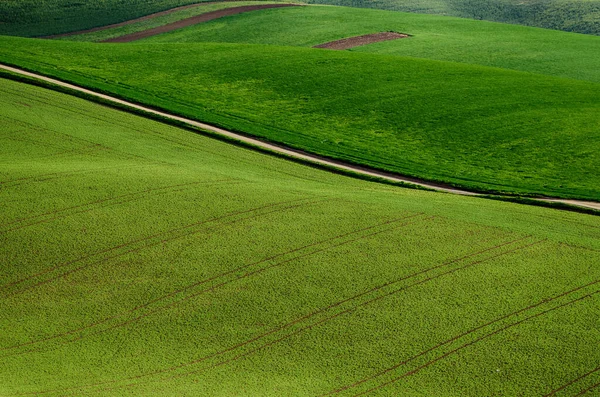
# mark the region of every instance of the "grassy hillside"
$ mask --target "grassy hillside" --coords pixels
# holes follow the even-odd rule
[[[116,27],[99,31],[66,36],[57,39],[73,41],[88,41],[97,42],[125,35],[150,29],[177,21],[213,11],[239,6],[261,4],[261,1],[240,1],[236,2],[226,2],[205,4],[190,8],[185,8],[168,14],[155,17],[123,26]]]
[[[560,32],[519,26],[445,17],[342,7],[318,7],[314,6],[271,10],[244,14],[213,21],[145,39],[146,42],[227,42],[300,46],[312,46],[343,38],[377,32],[393,31],[411,34],[411,39],[382,42],[352,49],[356,51],[389,54],[491,66],[579,79],[600,82],[600,37]]]
[[[0,395],[30,395],[215,395],[318,395],[335,391],[337,395],[354,395],[377,387],[375,395],[540,395],[556,389],[596,367],[600,356],[597,348],[600,288],[600,218],[480,199],[390,187],[343,177],[250,151],[40,88],[0,79],[0,115],[3,125],[0,149],[0,314]],[[599,381],[595,372],[564,390],[572,394]]]
[[[378,0],[309,0],[308,3],[349,6],[363,8],[374,8],[388,10],[446,15],[481,20],[485,20],[524,25],[596,35],[600,35],[600,0],[530,0],[526,1],[516,0]]]
[[[2,0],[0,4],[0,35],[38,36],[64,33],[107,25],[132,19],[179,6],[203,2],[199,0],[95,0],[87,1],[69,0]]]
[[[0,60],[19,65],[198,119],[332,157],[428,179],[452,183],[471,188],[520,193],[600,199],[599,177],[600,84],[577,81],[483,67],[382,55],[270,46],[221,44],[146,45],[106,45],[11,38],[2,38],[2,44],[7,48]]]
[[[511,23],[590,34],[600,35],[600,0],[468,0],[309,0],[310,3],[326,4],[409,12],[436,14]],[[68,0],[2,0],[0,4],[0,35],[38,36],[62,33],[106,25],[131,19],[178,6],[201,2],[197,0],[127,0],[82,1]]]

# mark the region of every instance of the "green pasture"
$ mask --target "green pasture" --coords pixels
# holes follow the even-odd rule
[[[418,13],[446,15],[479,20],[485,20],[541,27],[596,35],[600,35],[600,0],[477,0],[318,0],[309,0],[310,3],[315,3]],[[147,1],[135,0],[95,0],[87,1],[65,0],[2,0],[0,4],[0,35],[37,36],[64,33],[97,27],[120,22],[176,7],[201,2],[197,0],[151,0]]]
[[[275,9],[241,14],[220,19],[144,39],[145,42],[169,43],[210,42],[262,44],[309,47],[343,38],[379,32],[393,31],[410,34],[411,38],[372,44],[355,48],[351,51],[407,56],[497,67],[578,79],[600,82],[600,37],[504,24],[440,16],[340,7],[304,7]]]
[[[241,1],[237,2],[226,2],[206,4],[191,8],[182,9],[166,15],[159,16],[146,20],[137,22],[127,25],[94,32],[62,37],[58,39],[73,41],[89,41],[96,42],[150,29],[205,13],[233,7],[251,5],[261,4],[261,1]]]
[[[0,60],[214,124],[331,157],[395,172],[458,185],[468,188],[509,193],[600,199],[599,175],[600,84],[479,66],[386,55],[261,45],[229,44],[134,44],[116,45],[51,41],[4,37],[0,43],[6,50],[0,56]]]
[[[65,33],[98,27],[121,22],[177,7],[202,2],[201,0],[85,0],[1,0],[0,5],[0,35],[39,36]]]
[[[600,35],[600,0],[479,0],[475,1],[471,0],[309,0],[310,3],[369,8],[408,12],[454,16],[459,17],[478,20],[484,20],[554,29],[587,34]]]
[[[559,388],[598,366],[600,275],[600,217],[474,198],[393,187],[340,176],[242,148],[45,89],[3,79],[0,83],[0,182],[0,392],[1,396],[242,395],[266,396],[326,394],[352,396],[371,390],[373,395],[429,396],[540,395]],[[559,396],[572,394],[599,381],[594,372],[566,388]]]

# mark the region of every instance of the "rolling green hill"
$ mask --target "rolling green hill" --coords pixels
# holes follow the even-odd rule
[[[42,88],[0,79],[0,182],[0,392],[1,396],[240,395],[266,396],[326,394],[349,396],[372,390],[371,395],[542,395],[565,385],[597,367],[600,354],[597,348],[600,292],[600,217],[460,196],[392,187],[340,176],[248,150]],[[597,371],[568,386],[559,396],[573,394],[598,382]]]
[[[356,48],[351,51],[407,56],[497,67],[592,81],[600,83],[600,37],[568,33],[511,25],[446,17],[343,7],[319,7],[314,6],[271,10],[242,14],[217,20],[144,39],[145,42],[169,43],[204,42],[245,43],[295,46],[312,46],[343,38],[378,32],[394,31],[413,35],[408,39],[382,42]]]
[[[0,4],[0,35],[39,36],[63,33],[98,27],[121,22],[177,7],[202,2],[201,0],[104,0],[100,1],[58,0],[2,0]]]
[[[600,35],[600,1],[595,0],[469,0],[314,0],[309,0],[308,3],[319,4],[325,4],[389,10],[444,15],[480,20],[485,20],[575,32],[587,34]]]
[[[600,0],[477,0],[318,0],[308,0],[307,3],[336,5],[442,15],[447,15],[479,20],[485,20],[533,26],[596,35],[600,35]],[[80,1],[70,0],[5,0],[0,3],[0,35],[38,36],[62,33],[97,27],[124,21],[171,8],[201,2],[197,0],[127,0]]]
[[[395,172],[470,188],[522,194],[541,194],[600,200],[599,179],[600,84],[478,66],[385,55],[260,45],[226,44],[146,44],[114,45],[48,41],[4,37],[0,43],[7,49],[0,56],[0,60],[25,67],[214,124],[331,157]]]

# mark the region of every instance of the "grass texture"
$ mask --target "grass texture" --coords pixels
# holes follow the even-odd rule
[[[89,1],[71,0],[3,0],[0,4],[0,34],[4,35],[31,36],[40,36],[64,33],[98,27],[121,22],[177,7],[202,2],[197,0],[93,0]]]
[[[600,84],[484,67],[385,55],[259,45],[221,44],[157,44],[113,45],[46,41],[4,37],[1,44],[7,49],[0,56],[1,60],[197,119],[331,157],[395,172],[487,191],[599,199],[600,89]]]
[[[116,396],[121,395],[330,395],[351,396],[370,391],[371,395],[540,395],[555,390],[597,367],[600,353],[597,349],[600,289],[600,218],[536,207],[393,187],[347,178],[244,149],[55,92],[0,79],[0,115],[3,125],[0,149],[0,297],[0,395]],[[599,381],[595,371],[562,390],[567,396]]]
[[[237,15],[216,20],[148,38],[144,42],[180,43],[201,42],[245,43],[308,47],[344,38],[377,32],[392,31],[411,34],[411,38],[373,44],[355,48],[350,51],[397,55],[482,65],[591,81],[600,82],[600,37],[458,18],[342,7],[328,7],[312,6],[267,10]]]
[[[146,30],[209,12],[234,7],[240,6],[261,4],[261,1],[241,1],[237,2],[225,2],[219,3],[201,4],[195,7],[179,10],[168,14],[137,22],[124,26],[116,27],[94,32],[84,33],[76,35],[61,37],[60,40],[79,41],[87,41],[96,42]]]
[[[480,20],[484,20],[523,25],[595,35],[600,35],[600,0],[594,0],[476,0],[334,0],[310,0],[311,3],[381,9],[387,10],[445,15]]]

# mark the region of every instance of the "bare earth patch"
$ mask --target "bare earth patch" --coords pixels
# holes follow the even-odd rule
[[[48,39],[52,39],[76,35],[101,31],[114,28],[125,26],[139,22],[162,16],[170,14],[174,12],[187,9],[205,5],[219,3],[217,2],[201,2],[203,3],[198,3],[174,8],[167,10],[155,13],[138,18],[114,24],[84,30],[61,34],[41,37]]]
[[[243,6],[235,7],[214,11],[188,18],[168,24],[143,31],[105,40],[101,42],[123,43],[134,41],[179,29],[189,26],[209,21],[223,17],[251,11],[273,8],[300,6],[296,4],[276,3],[274,4],[266,4]]]
[[[383,32],[379,33],[376,33],[342,39],[314,46],[313,48],[323,48],[335,50],[344,50],[359,46],[365,45],[378,42],[393,40],[410,37],[411,35],[394,32]]]

